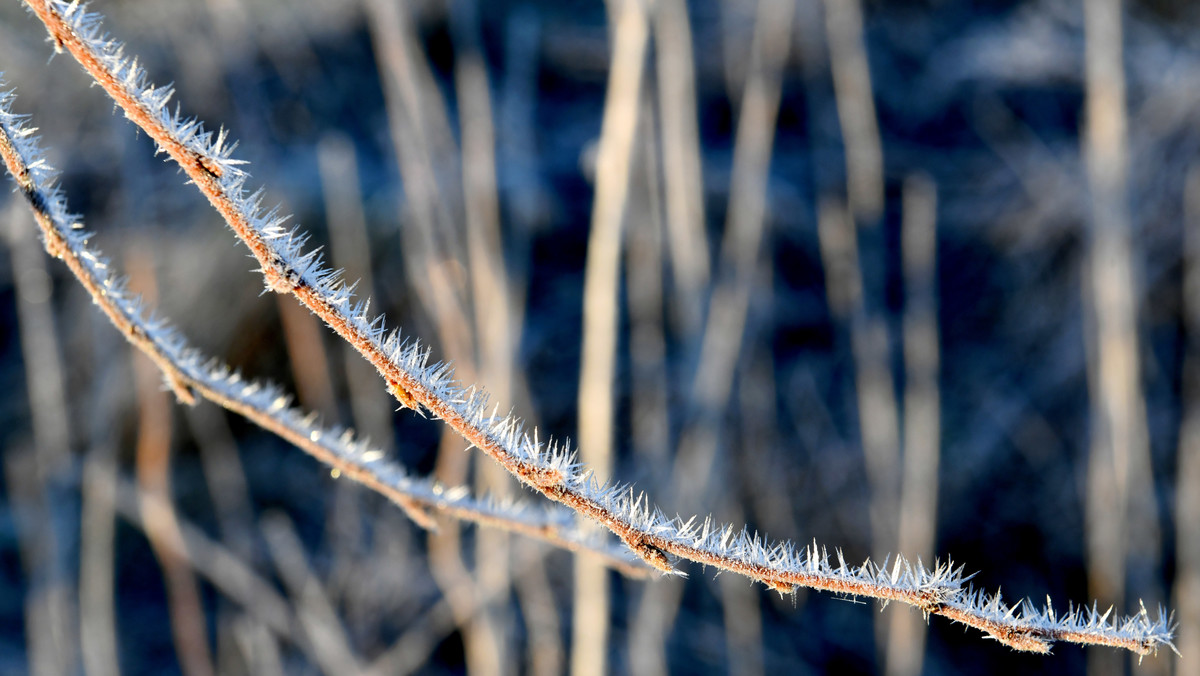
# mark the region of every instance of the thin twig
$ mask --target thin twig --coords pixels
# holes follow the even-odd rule
[[[172,492],[170,478],[172,421],[170,397],[159,386],[158,375],[153,366],[131,352],[138,406],[136,453],[137,480],[141,491],[144,532],[162,571],[172,634],[181,671],[188,676],[212,676],[216,673],[210,653],[204,606],[195,576],[184,553],[183,539],[171,496]],[[148,255],[135,251],[130,257],[131,283],[142,289],[151,302],[156,297],[156,287]],[[147,501],[158,497],[154,507]]]
[[[435,527],[431,512],[543,540],[571,552],[593,552],[625,575],[645,578],[648,568],[631,562],[619,550],[594,542],[572,526],[569,512],[533,509],[516,503],[480,501],[470,498],[465,488],[449,488],[408,476],[400,466],[385,459],[383,453],[354,438],[352,430],[326,429],[315,424],[315,417],[290,407],[290,398],[274,384],[246,381],[227,366],[206,358],[187,344],[182,336],[162,319],[147,315],[141,300],[129,293],[106,259],[86,244],[90,237],[79,220],[69,213],[61,193],[49,183],[54,173],[42,158],[30,128],[8,110],[12,96],[0,96],[0,154],[32,208],[48,251],[62,259],[99,306],[130,343],[142,350],[159,368],[180,400],[193,403],[198,395],[239,414],[329,465],[336,476],[347,476],[403,506],[419,525]]]

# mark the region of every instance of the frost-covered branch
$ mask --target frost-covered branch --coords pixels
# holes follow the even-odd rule
[[[234,159],[226,134],[205,131],[201,123],[167,107],[173,90],[153,87],[136,61],[124,53],[122,44],[103,33],[99,16],[63,0],[24,0],[47,27],[57,47],[67,49],[137,125],[183,168],[257,259],[269,289],[294,295],[374,365],[400,403],[430,412],[533,489],[608,527],[645,561],[667,573],[678,574],[667,555],[742,574],[785,593],[798,586],[906,603],[976,628],[1015,649],[1048,652],[1052,642],[1060,640],[1125,648],[1144,655],[1171,644],[1173,626],[1162,610],[1155,620],[1144,610],[1128,618],[1110,618],[1110,613],[1071,608],[1063,615],[1022,602],[1009,606],[999,598],[970,589],[961,569],[944,562],[930,569],[898,558],[890,565],[848,565],[840,555],[815,545],[798,548],[789,542],[773,543],[743,529],[715,524],[712,520],[670,518],[627,485],[598,485],[565,443],[542,442],[514,416],[499,416],[483,391],[456,383],[450,365],[429,362],[429,351],[385,329],[383,318],[370,315],[368,301],[357,300],[339,273],[326,268],[318,252],[305,250],[307,236],[286,222],[277,209],[262,209],[262,189],[248,193],[244,162]]]
[[[329,465],[336,474],[355,480],[396,502],[422,527],[435,529],[434,512],[542,540],[573,552],[588,552],[602,557],[608,565],[631,577],[645,577],[650,569],[629,559],[622,550],[582,534],[574,525],[574,514],[564,509],[540,509],[525,504],[472,499],[465,487],[445,488],[433,482],[411,477],[397,464],[346,429],[329,429],[316,424],[316,414],[307,414],[291,406],[291,399],[278,385],[245,380],[242,376],[189,346],[183,336],[160,317],[153,316],[139,298],[129,292],[109,261],[87,243],[91,236],[77,217],[69,212],[64,197],[25,117],[11,113],[12,93],[0,94],[0,154],[23,196],[30,202],[48,252],[63,260],[115,326],[157,365],[180,400],[195,404],[197,394],[243,416]]]

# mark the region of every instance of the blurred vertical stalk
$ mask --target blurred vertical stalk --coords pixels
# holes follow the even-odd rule
[[[132,355],[139,411],[136,450],[136,465],[145,533],[162,569],[176,651],[181,669],[186,676],[208,676],[215,673],[209,646],[206,617],[197,581],[185,554],[186,548],[172,502],[170,477],[172,422],[171,403],[162,385],[161,372],[143,355],[133,350]],[[131,286],[151,305],[155,304],[156,290],[152,259],[140,249],[131,248],[127,265]]]
[[[757,285],[763,283],[762,242],[766,234],[769,175],[783,75],[790,49],[794,0],[762,0],[757,4],[749,62],[739,107],[728,208],[719,262],[703,331],[697,339],[701,352],[689,393],[688,406],[671,477],[670,508],[682,512],[697,512],[704,508],[705,497],[717,492],[728,492],[729,486],[713,487],[719,476],[722,422],[729,407],[737,366],[747,334],[755,331],[747,328],[750,300]],[[680,583],[661,583],[648,588],[639,607],[631,641],[636,673],[662,673],[666,671],[665,642],[685,587]]]
[[[1196,528],[1200,520],[1200,167],[1192,166],[1185,184],[1185,194],[1183,307],[1186,347],[1183,371],[1183,416],[1179,439],[1175,514],[1177,550],[1175,597],[1172,603],[1178,623],[1176,673],[1183,674],[1189,671],[1182,656],[1200,655],[1200,529]]]
[[[367,297],[376,297],[368,227],[362,200],[357,155],[352,138],[342,133],[334,132],[322,136],[316,147],[319,173],[329,240],[330,259],[334,268],[344,270],[346,279],[358,279],[358,293]],[[363,597],[355,592],[361,581],[361,557],[372,548],[382,549],[385,545],[378,541],[367,544],[363,527],[371,518],[364,510],[363,492],[350,482],[337,482],[325,522],[333,558],[329,568],[329,586],[332,597],[345,600],[344,611],[347,624],[353,629],[366,611],[356,601]],[[389,453],[393,448],[393,400],[380,385],[377,373],[353,348],[343,342],[339,349],[344,386],[354,427],[360,436],[374,440],[377,447]],[[379,527],[376,537],[382,539],[386,530]]]
[[[939,347],[937,305],[936,228],[936,188],[929,176],[917,175],[905,181],[903,196],[902,253],[906,296],[903,322],[905,378],[903,417],[903,449],[898,550],[911,560],[933,561],[937,520],[939,453],[940,449],[939,368]],[[917,676],[922,670],[927,625],[918,613],[892,612],[889,619],[886,667],[889,676]]]
[[[529,246],[529,234],[545,218],[543,190],[535,168],[537,151],[534,132],[541,39],[541,18],[535,10],[523,8],[511,13],[505,24],[502,87],[497,105],[487,104],[503,132],[494,138],[493,163],[504,167],[504,174],[494,176],[496,194],[505,194],[510,215],[509,234],[503,247],[497,215],[496,246],[489,254],[496,257],[506,283],[505,316],[511,334],[503,336],[509,344],[510,371],[506,379],[509,392],[503,396],[529,411],[531,399],[523,371],[518,367],[528,274]],[[543,549],[535,543],[516,541],[513,582],[520,602],[527,635],[526,656],[527,672],[535,676],[550,676],[563,673],[566,668],[566,648],[562,636],[562,622]],[[506,254],[514,267],[504,266]],[[490,344],[482,350],[491,351],[495,346]]]
[[[669,461],[668,377],[666,361],[666,333],[664,323],[664,245],[663,191],[659,162],[660,139],[655,108],[648,96],[642,103],[639,158],[631,199],[631,213],[638,216],[638,227],[629,228],[624,249],[629,326],[631,437],[634,454],[647,472],[661,479],[664,467]]]
[[[851,213],[860,224],[874,224],[882,213],[884,198],[884,184],[882,150],[863,31],[862,7],[860,0],[824,0],[826,28],[837,107],[845,150],[847,186]]]
[[[36,226],[16,199],[5,212],[6,238],[11,249],[13,282],[16,294],[17,326],[23,358],[35,449],[27,464],[14,459],[9,466],[14,506],[27,514],[17,520],[20,548],[29,582],[26,604],[31,672],[64,675],[77,669],[77,612],[72,602],[75,592],[69,581],[72,566],[67,557],[72,555],[66,519],[72,503],[60,500],[61,486],[71,470],[70,443],[71,419],[66,395],[62,358],[52,310],[52,288],[45,255],[34,234]],[[20,476],[18,485],[12,485],[14,469]]]
[[[1159,562],[1161,544],[1155,507],[1139,358],[1137,300],[1127,193],[1128,143],[1120,0],[1087,0],[1084,4],[1086,80],[1086,145],[1084,149],[1091,198],[1091,229],[1084,282],[1091,407],[1091,448],[1088,465],[1086,516],[1089,595],[1103,603],[1125,604],[1127,576],[1138,594],[1152,601],[1158,593],[1149,585]],[[1095,674],[1119,673],[1124,657],[1110,651],[1090,650],[1089,665]]]
[[[608,0],[608,14],[612,22],[612,56],[596,164],[596,183],[584,281],[583,338],[578,404],[580,460],[592,468],[598,481],[606,481],[611,474],[615,398],[613,383],[617,344],[621,229],[626,213],[639,117],[648,33],[648,19],[643,0]],[[598,676],[607,672],[608,630],[610,620],[608,570],[588,557],[575,557],[575,583],[571,659],[570,670],[576,676]]]
[[[789,51],[795,0],[761,0],[758,6],[750,62],[740,107],[734,149],[729,202],[717,273],[701,341],[700,356],[690,393],[691,420],[686,421],[675,469],[677,508],[688,512],[703,509],[702,499],[709,492],[722,415],[728,407],[737,365],[746,334],[747,316],[752,293],[764,268],[761,245],[766,233],[769,176],[783,73]]]
[[[365,296],[373,296],[376,290],[371,254],[371,243],[361,194],[357,155],[352,140],[344,134],[332,133],[323,137],[316,148],[329,238],[330,254],[334,267],[345,270],[346,278],[359,280],[359,292]],[[391,400],[380,385],[374,369],[351,347],[345,346],[341,351],[354,426],[360,434],[372,438],[380,449],[389,450],[393,445]]]
[[[254,561],[260,558],[248,478],[238,450],[237,440],[221,407],[203,405],[185,407],[182,412],[199,454],[204,479],[215,515],[219,541],[228,547],[229,551],[243,561]],[[229,673],[232,664],[256,664],[261,660],[259,654],[247,654],[245,650],[250,644],[266,658],[269,652],[278,652],[277,638],[260,623],[221,603],[217,608],[216,631],[216,669],[218,673]]]
[[[664,305],[665,255],[664,247],[663,188],[659,175],[659,137],[657,133],[655,108],[648,99],[643,102],[640,163],[635,175],[632,213],[638,214],[638,225],[629,229],[625,247],[626,285],[629,318],[630,388],[630,424],[634,457],[654,488],[661,491],[672,489],[674,479],[669,472],[671,461],[669,383]],[[634,626],[625,649],[629,657],[629,670],[634,673],[643,673],[663,663],[663,636],[675,609],[653,600],[639,607],[633,602],[628,604],[628,615]],[[625,586],[643,600],[675,595],[682,584],[662,579],[650,585],[640,581]],[[645,632],[645,613],[649,608],[657,621],[653,631]]]
[[[364,0],[373,46],[380,69],[384,94],[396,157],[402,175],[409,213],[423,236],[455,247],[457,229],[450,213],[454,200],[453,187],[449,172],[442,171],[444,163],[451,163],[456,156],[444,102],[413,25],[408,4],[379,0]]]
[[[307,309],[291,298],[276,294],[276,302],[279,312],[283,338],[300,405],[309,410],[318,412],[325,416],[337,418],[336,399],[330,379],[329,362],[322,335],[323,329],[320,320]]]
[[[895,550],[897,542],[899,499],[899,417],[890,358],[890,343],[886,321],[880,312],[872,312],[868,307],[884,301],[872,301],[873,293],[882,293],[883,287],[865,278],[859,259],[859,236],[854,225],[875,225],[882,212],[884,197],[883,158],[864,38],[861,0],[824,0],[825,25],[838,114],[845,151],[847,191],[847,206],[823,201],[818,218],[822,253],[827,275],[827,290],[833,315],[848,321],[855,368],[859,423],[870,489],[873,554],[880,560]]]
[[[762,613],[760,605],[760,591],[756,585],[750,585],[734,576],[724,575],[717,579],[723,615],[728,665],[728,673],[732,676],[761,676],[765,673],[764,666]],[[744,505],[727,504],[730,519],[745,519]]]
[[[696,94],[692,36],[685,0],[657,0],[653,19],[653,31],[656,54],[658,103],[661,114],[659,129],[662,147],[662,168],[668,241],[678,302],[671,304],[677,314],[681,334],[698,336],[702,319],[703,295],[709,284],[709,255],[705,221],[704,195]]]
[[[116,458],[119,409],[127,400],[112,393],[128,391],[128,383],[115,382],[123,370],[108,356],[120,351],[124,344],[101,313],[93,312],[88,328],[94,363],[102,366],[94,377],[89,400],[93,402],[88,422],[89,444],[82,474],[79,567],[80,650],[84,672],[90,676],[116,676],[121,673],[118,654],[116,599],[115,587],[117,558],[115,549],[117,472]]]
[[[457,0],[451,6],[450,21],[456,57],[454,75],[458,103],[461,144],[462,193],[465,212],[467,265],[479,377],[497,401],[513,401],[515,365],[519,340],[519,324],[511,307],[510,281],[504,258],[496,167],[496,138],[488,72],[483,53],[480,19],[474,0]],[[511,585],[510,537],[498,529],[476,529],[476,575],[481,595],[494,599],[482,609],[496,628],[510,625],[507,593],[500,593]],[[513,494],[512,477],[498,464],[484,460],[477,465],[476,485],[480,492],[503,498]],[[503,673],[513,670],[506,640],[499,644],[503,651],[498,657]],[[527,617],[546,613],[543,604],[523,604]],[[534,618],[530,624],[544,624],[548,621]],[[553,646],[547,646],[549,653],[562,652]],[[542,568],[539,560],[531,564],[535,570]],[[543,644],[551,638],[543,636]]]
[[[885,318],[867,310],[863,290],[863,272],[859,261],[858,231],[847,208],[835,198],[825,197],[818,206],[818,231],[829,305],[834,317],[848,326],[854,365],[858,421],[869,489],[869,512],[873,559],[881,561],[896,551],[900,504],[899,414],[890,363],[888,331]],[[876,620],[876,638],[879,642],[879,658],[886,658],[888,620],[881,613]]]
[[[235,618],[230,622],[232,635],[244,657],[247,670],[257,676],[284,676],[283,661],[276,637],[272,635],[268,628],[248,615],[242,615]]]
[[[462,208],[461,174],[446,109],[413,23],[411,6],[386,0],[365,0],[372,41],[379,66],[391,133],[406,200],[406,217],[401,227],[408,277],[416,294],[431,317],[447,360],[454,362],[457,376],[464,382],[478,382],[478,378],[466,254],[463,221],[451,211]],[[476,597],[484,591],[465,565],[460,529],[457,524],[448,524],[429,539],[431,570],[448,601],[463,632],[468,670],[483,675],[503,672],[507,654],[504,624],[498,624],[490,613],[476,613]],[[472,455],[463,453],[454,435],[444,435],[434,474],[445,484],[465,483]]]
[[[742,486],[751,486],[760,495],[746,503],[739,503],[738,495],[745,495],[747,490],[725,491],[720,512],[739,522],[753,521],[766,526],[790,521],[794,513],[792,496],[785,491],[774,493],[770,492],[771,482],[762,476],[772,470],[768,454],[777,436],[776,391],[773,368],[773,355],[769,344],[755,340],[747,349],[740,368],[742,385],[737,395],[740,434],[736,444],[738,451],[736,475]],[[763,594],[756,585],[748,585],[732,576],[721,576],[718,580],[724,616],[725,639],[731,676],[760,676],[766,673],[764,658]],[[771,289],[767,286],[756,291],[755,304],[762,308],[772,306]],[[789,529],[775,532],[798,532],[793,520]],[[753,520],[746,517],[752,512],[759,512]],[[799,597],[793,593],[791,600],[794,605]]]
[[[899,505],[899,422],[893,376],[890,367],[890,342],[887,324],[882,314],[867,309],[876,302],[868,300],[884,290],[882,284],[871,283],[879,277],[865,278],[859,262],[859,237],[854,225],[873,226],[880,221],[884,203],[884,172],[882,150],[863,29],[862,1],[858,0],[824,0],[825,28],[837,110],[844,150],[847,198],[846,206],[822,203],[818,217],[823,258],[826,262],[828,288],[835,316],[849,317],[851,342],[855,368],[859,423],[870,489],[870,508],[873,555],[879,560],[896,549]],[[886,646],[888,621],[880,614],[876,620],[876,639]],[[847,304],[839,314],[833,295],[845,296]],[[877,248],[869,238],[864,246],[869,252]],[[874,237],[878,240],[882,235],[876,230]]]
[[[854,358],[859,423],[871,492],[871,526],[876,558],[880,560],[894,549],[898,522],[898,472],[899,420],[888,356],[887,328],[883,318],[867,314],[863,296],[863,282],[856,228],[844,205],[832,198],[824,198],[818,207],[818,226],[821,254],[826,277],[826,290],[832,315],[842,321],[848,322]]]
[[[422,48],[406,4],[380,0],[365,0],[369,27],[380,74],[393,145],[403,187],[405,209],[401,232],[405,244],[402,251],[409,266],[408,275],[415,293],[431,316],[446,358],[454,362],[461,380],[474,383],[474,351],[464,279],[463,233],[460,220],[452,215],[451,207],[462,204],[457,182],[460,172],[452,166],[458,156],[450,131],[444,102]],[[457,451],[449,457],[439,459],[439,476],[446,482],[462,481],[468,456]]]
[[[52,287],[44,253],[35,236],[36,227],[19,201],[13,200],[7,212],[8,242],[11,248],[13,281],[17,297],[17,317],[24,362],[31,373],[26,377],[35,442],[37,446],[39,480],[44,482],[68,470],[70,463],[70,425],[63,424],[70,419],[64,385],[64,373],[59,342],[54,323],[51,300]]]

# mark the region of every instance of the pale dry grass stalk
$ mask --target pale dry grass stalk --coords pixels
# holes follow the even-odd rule
[[[664,282],[666,277],[664,247],[666,228],[664,213],[664,193],[659,161],[660,141],[656,108],[647,96],[642,102],[639,151],[635,164],[630,199],[630,215],[639,221],[628,229],[623,250],[625,277],[624,285],[629,325],[628,346],[630,365],[630,439],[633,451],[646,466],[661,467],[667,462],[670,438],[666,328],[665,323]]]
[[[824,197],[818,205],[818,235],[826,281],[826,291],[832,313],[846,328],[853,357],[857,419],[869,488],[869,510],[872,550],[876,557],[886,556],[888,552],[896,550],[900,503],[900,422],[891,367],[890,338],[887,322],[873,304],[868,303],[859,239],[860,231],[852,213],[839,198]],[[887,634],[891,618],[881,614],[876,617],[875,632],[879,656],[886,657],[886,646],[891,642]]]
[[[329,375],[330,371],[328,354],[324,344],[320,322],[302,307],[287,299],[278,296],[276,300],[281,324],[281,336],[285,345],[295,384],[298,404],[306,409],[316,412],[322,416],[333,416],[336,412],[336,401]]]
[[[597,481],[608,482],[612,474],[615,406],[614,374],[617,357],[621,244],[627,213],[641,108],[649,33],[647,6],[640,0],[610,0],[606,4],[610,21],[611,60],[600,135],[595,162],[595,191],[584,273],[581,369],[577,398],[579,459],[593,471]],[[611,612],[607,571],[587,561],[576,559],[570,667],[573,676],[599,676],[607,672],[608,634]]]
[[[828,285],[844,286],[844,290],[830,289],[830,295],[845,295],[850,299],[841,312],[848,327],[853,358],[858,421],[870,490],[869,503],[872,549],[876,558],[898,549],[901,469],[900,414],[895,393],[895,379],[891,367],[891,334],[883,311],[883,275],[866,275],[881,261],[861,261],[860,251],[875,251],[874,243],[882,241],[881,228],[876,227],[882,219],[885,197],[885,169],[864,32],[862,0],[823,0],[825,34],[843,148],[846,191],[844,205],[823,197],[818,212],[822,257],[826,265]],[[876,636],[879,655],[885,658],[889,617],[876,616]],[[836,256],[839,270],[829,269],[830,256]],[[825,243],[836,240],[835,251]]]
[[[680,483],[678,493],[685,509],[699,509],[698,500],[711,489],[719,435],[716,422],[727,407],[732,393],[737,362],[744,343],[750,301],[763,267],[763,241],[767,233],[769,173],[779,104],[782,73],[790,48],[794,3],[789,0],[765,0],[757,6],[750,64],[743,87],[735,140],[729,204],[718,265],[700,345],[700,359],[690,390],[690,403],[696,418],[688,423],[695,428],[683,433],[682,446],[690,431],[699,443],[681,450],[674,473]]]
[[[654,106],[648,97],[643,100],[639,132],[640,146],[631,190],[630,213],[631,222],[624,246],[625,289],[629,320],[630,388],[630,418],[631,444],[640,464],[652,468],[655,489],[665,489],[678,483],[669,473],[671,462],[670,390],[666,348],[663,288],[665,279],[663,242],[667,227],[663,215],[663,187],[659,178],[659,140]],[[679,608],[672,599],[679,597],[683,584],[674,582],[643,587],[640,600],[630,604],[632,626],[628,633],[629,669],[639,676],[665,673],[667,669],[666,638]],[[693,309],[696,321],[703,314],[701,306]],[[697,325],[689,327],[689,332],[698,333]]]
[[[317,148],[317,156],[322,188],[322,200],[326,207],[326,222],[331,233],[330,242],[331,260],[336,267],[347,270],[348,275],[361,280],[363,288],[374,292],[375,286],[367,221],[362,200],[356,152],[350,139],[341,134],[331,133],[322,138]],[[373,384],[374,372],[349,346],[343,345],[341,356],[346,375],[346,382],[355,429],[365,436],[375,440],[383,450],[389,450],[392,435],[391,424],[392,412],[391,399]]]
[[[818,231],[829,305],[835,317],[847,326],[854,359],[855,383],[858,408],[858,422],[870,489],[870,510],[872,542],[877,557],[893,549],[898,528],[899,486],[899,415],[890,363],[887,320],[868,309],[864,291],[865,286],[858,236],[860,232],[847,208],[836,198],[826,197],[818,207]]]
[[[14,507],[14,529],[20,556],[20,563],[29,587],[24,599],[24,621],[28,628],[29,664],[31,670],[53,676],[69,674],[76,670],[79,656],[73,642],[75,626],[69,595],[63,587],[65,580],[57,578],[56,549],[60,544],[50,528],[45,528],[44,524],[53,522],[53,506],[41,477],[37,449],[25,447],[7,450],[2,459],[8,497]]]
[[[239,616],[232,621],[231,632],[246,666],[250,673],[260,676],[284,676],[283,662],[277,641],[267,628],[246,616]]]
[[[1150,585],[1160,561],[1161,540],[1153,488],[1149,441],[1139,352],[1138,289],[1140,283],[1133,246],[1128,199],[1129,144],[1123,50],[1122,3],[1118,0],[1089,0],[1083,4],[1085,36],[1086,114],[1086,145],[1083,149],[1090,191],[1090,228],[1084,280],[1085,326],[1091,406],[1091,449],[1088,461],[1086,532],[1089,594],[1105,603],[1123,603],[1129,590],[1139,594],[1158,593]],[[1116,656],[1092,651],[1088,664],[1095,674],[1117,674],[1122,669]]]
[[[514,367],[518,357],[521,321],[512,308],[509,276],[502,246],[496,155],[496,135],[488,72],[483,52],[481,19],[475,2],[461,1],[452,4],[449,16],[455,52],[455,83],[459,108],[461,139],[461,185],[463,198],[467,269],[475,337],[477,371],[484,382],[494,383],[496,398],[514,401],[515,384]],[[511,538],[499,531],[481,531],[477,536],[475,556],[475,580],[481,594],[496,589],[495,600],[483,609],[491,626],[505,627],[509,594],[505,592],[512,584]],[[495,463],[477,462],[476,490],[507,497],[515,487],[511,476]],[[504,673],[513,670],[517,660],[510,645],[516,632],[506,631],[499,666]],[[547,613],[545,605],[530,603],[521,590],[530,586],[516,586],[524,614]],[[531,562],[536,570],[542,567],[540,559]]]
[[[215,672],[210,653],[204,609],[197,582],[183,552],[185,548],[173,502],[170,476],[173,420],[171,403],[161,385],[161,375],[152,363],[136,352],[131,353],[138,407],[138,425],[135,449],[136,474],[142,500],[140,507],[146,535],[163,574],[172,633],[181,668],[186,676],[212,676]],[[140,290],[141,298],[153,304],[157,297],[157,286],[153,276],[153,264],[147,253],[133,249],[128,262],[130,287]]]
[[[24,483],[11,489],[24,514],[18,520],[18,534],[22,558],[33,590],[26,604],[26,619],[30,627],[31,667],[44,674],[70,674],[78,658],[76,647],[76,610],[71,602],[69,566],[66,560],[71,543],[63,521],[65,505],[59,503],[60,486],[71,470],[71,419],[68,409],[61,349],[50,304],[52,286],[47,267],[24,214],[17,215],[15,202],[7,219],[7,232],[3,233],[11,247],[14,285],[17,296],[17,321],[21,352],[32,369],[25,379],[33,425],[33,456],[14,459],[8,479]],[[40,523],[50,527],[34,527]]]
[[[870,490],[871,547],[876,558],[898,549],[901,469],[900,446],[900,414],[895,393],[895,379],[891,367],[891,335],[883,311],[882,284],[872,282],[882,276],[864,274],[880,265],[878,260],[863,262],[860,251],[873,251],[872,242],[882,240],[878,225],[884,210],[885,168],[863,25],[862,0],[824,0],[825,34],[843,148],[846,190],[844,205],[825,198],[818,208],[822,258],[826,265],[828,283],[831,295],[843,295],[848,299],[840,312],[848,328],[853,357],[858,423]],[[876,617],[876,637],[880,646],[886,646],[889,617]],[[837,271],[828,267],[835,256]]]
[[[933,559],[936,533],[941,437],[939,390],[939,346],[937,312],[937,271],[936,188],[929,176],[917,175],[906,180],[903,195],[902,251],[906,297],[903,322],[904,347],[903,450],[900,500],[898,549],[923,558]],[[885,666],[891,676],[916,676],[922,672],[926,638],[926,624],[913,613],[890,614],[887,641]]]
[[[472,303],[467,275],[467,249],[462,243],[470,239],[462,224],[465,219],[450,211],[467,196],[459,180],[469,168],[458,166],[459,154],[452,141],[446,108],[414,27],[414,8],[401,3],[367,0],[365,7],[371,20],[372,42],[380,69],[395,156],[401,173],[407,203],[401,230],[410,283],[426,310],[449,357],[469,378],[478,374]],[[448,528],[430,538],[430,555],[434,576],[462,625],[469,669],[480,674],[500,674],[508,660],[508,638],[495,613],[477,613],[473,599],[484,579],[472,576],[463,554],[461,536],[456,528]],[[471,457],[459,452],[458,442],[445,435],[438,454],[436,476],[443,482],[462,483],[467,480]],[[501,575],[486,575],[491,583],[506,584],[504,555],[488,562]],[[481,211],[468,205],[468,216],[478,216]],[[494,553],[486,548],[480,549],[481,557]]]
[[[117,398],[107,395],[117,384],[113,382],[118,370],[113,361],[96,378],[91,398],[96,404],[88,418],[88,452],[83,465],[81,483],[80,561],[79,580],[80,650],[85,673],[96,676],[116,676],[121,673],[118,655],[115,579],[116,558],[115,553],[117,480],[115,425]],[[102,357],[121,347],[121,341],[105,326],[101,326],[104,319],[92,312],[92,322],[88,329],[92,334],[93,358],[96,363],[106,363]]]
[[[884,204],[884,170],[881,144],[863,31],[862,0],[824,0],[826,35],[835,89],[837,108],[845,150],[846,176],[849,206],[855,220],[862,225],[873,225],[881,215]]]
[[[97,676],[116,676],[121,673],[118,657],[117,623],[114,586],[115,570],[114,544],[116,525],[114,508],[116,471],[112,461],[112,449],[94,446],[89,451],[89,460],[84,464],[81,490],[83,518],[81,522],[79,609],[80,617],[80,650],[85,672]]]
[[[688,417],[684,422],[672,472],[673,502],[686,511],[700,510],[718,482],[718,478],[730,469],[720,462],[724,437],[720,422],[729,408],[737,365],[749,328],[748,310],[753,292],[762,285],[762,242],[766,234],[769,175],[784,65],[790,50],[794,3],[789,0],[763,0],[756,7],[750,64],[743,83],[734,148],[730,198],[721,249],[705,320],[699,338],[699,360],[688,395]],[[683,595],[682,585],[661,585],[647,591],[639,610],[639,643],[657,659],[639,658],[656,665],[655,671],[665,671],[665,640]]]
[[[658,102],[666,218],[671,265],[678,301],[672,304],[680,316],[679,322],[685,334],[698,335],[702,320],[703,294],[709,283],[710,270],[709,253],[705,225],[704,191],[698,122],[695,69],[691,28],[684,0],[658,0],[653,15],[653,34],[656,53]]]
[[[800,530],[792,512],[795,496],[783,486],[776,463],[767,458],[778,448],[778,422],[773,410],[777,391],[771,354],[761,341],[752,341],[743,358],[746,376],[750,381],[759,383],[759,387],[742,387],[737,394],[736,405],[742,418],[741,435],[734,441],[743,461],[738,463],[742,481],[758,487],[755,497],[743,506],[727,499],[726,509],[756,516],[763,527],[777,532]],[[726,604],[726,642],[731,654],[731,672],[750,676],[771,673],[766,664],[769,626],[765,621],[764,608],[769,601],[761,595],[748,593],[744,585],[736,586],[723,578],[721,590],[723,600]],[[802,588],[789,599],[793,609],[798,611],[808,599]],[[769,304],[774,300],[770,288],[761,288],[761,296],[755,303]]]
[[[754,590],[731,576],[724,576],[718,579],[725,625],[725,640],[729,658],[731,676],[762,676],[765,672],[763,661],[763,626],[760,596]],[[743,518],[743,510],[736,505],[729,510],[735,518]]]
[[[419,407],[441,420],[537,492],[605,525],[648,563],[666,572],[677,573],[668,554],[752,578],[783,592],[799,585],[844,594],[906,603],[975,628],[1013,648],[1046,653],[1054,640],[1112,646],[1147,655],[1170,643],[1174,628],[1165,614],[1153,621],[1146,610],[1125,619],[1091,608],[1071,607],[1065,614],[1023,602],[1010,607],[999,597],[970,589],[961,569],[947,562],[929,568],[897,558],[880,565],[868,561],[858,566],[847,564],[840,552],[831,553],[815,544],[801,548],[786,542],[776,543],[708,520],[668,518],[645,498],[622,486],[598,486],[563,445],[543,444],[515,419],[490,415],[483,394],[458,385],[446,364],[429,365],[427,352],[384,331],[381,319],[373,318],[314,252],[305,252],[303,233],[284,227],[276,212],[261,212],[259,195],[244,192],[248,176],[232,156],[224,134],[212,135],[195,122],[171,113],[165,106],[171,90],[154,88],[146,82],[144,72],[121,53],[121,44],[101,34],[100,18],[73,4],[50,0],[26,2],[46,25],[56,45],[69,51],[116,102],[185,172],[255,255],[270,289],[295,295],[376,366],[397,399],[413,408]],[[9,166],[31,203],[66,214],[59,199],[46,203],[44,194],[32,190],[29,169]],[[69,245],[62,237],[47,239],[52,254],[66,255]],[[17,145],[30,151],[27,135],[19,131]]]

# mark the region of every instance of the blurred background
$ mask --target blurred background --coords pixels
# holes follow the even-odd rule
[[[801,591],[789,596],[682,562],[687,579],[635,581],[536,542],[444,521],[435,535],[418,528],[394,506],[250,424],[209,404],[176,406],[154,369],[124,343],[62,266],[42,255],[28,207],[7,189],[0,197],[0,673],[566,673],[1188,674],[1200,656],[1200,25],[1200,8],[1181,0],[936,0],[580,1],[210,0],[199,2],[102,0],[91,5],[161,85],[173,81],[183,110],[231,131],[269,203],[280,202],[386,316],[544,433],[573,439],[599,476],[635,482],[668,514],[708,514],[777,538],[841,548],[848,561],[953,557],[981,588],[1066,611],[1070,603],[1173,609],[1182,659],[1056,644],[1053,656],[1021,655],[937,616],[926,624],[917,610]],[[44,29],[14,1],[0,6],[0,69],[40,131],[72,206],[96,234],[94,241],[195,345],[255,377],[280,381],[325,422],[353,425],[415,473],[497,496],[534,497],[433,421],[398,411],[372,370],[292,299],[264,293],[253,262],[199,195],[65,55],[52,58]]]

